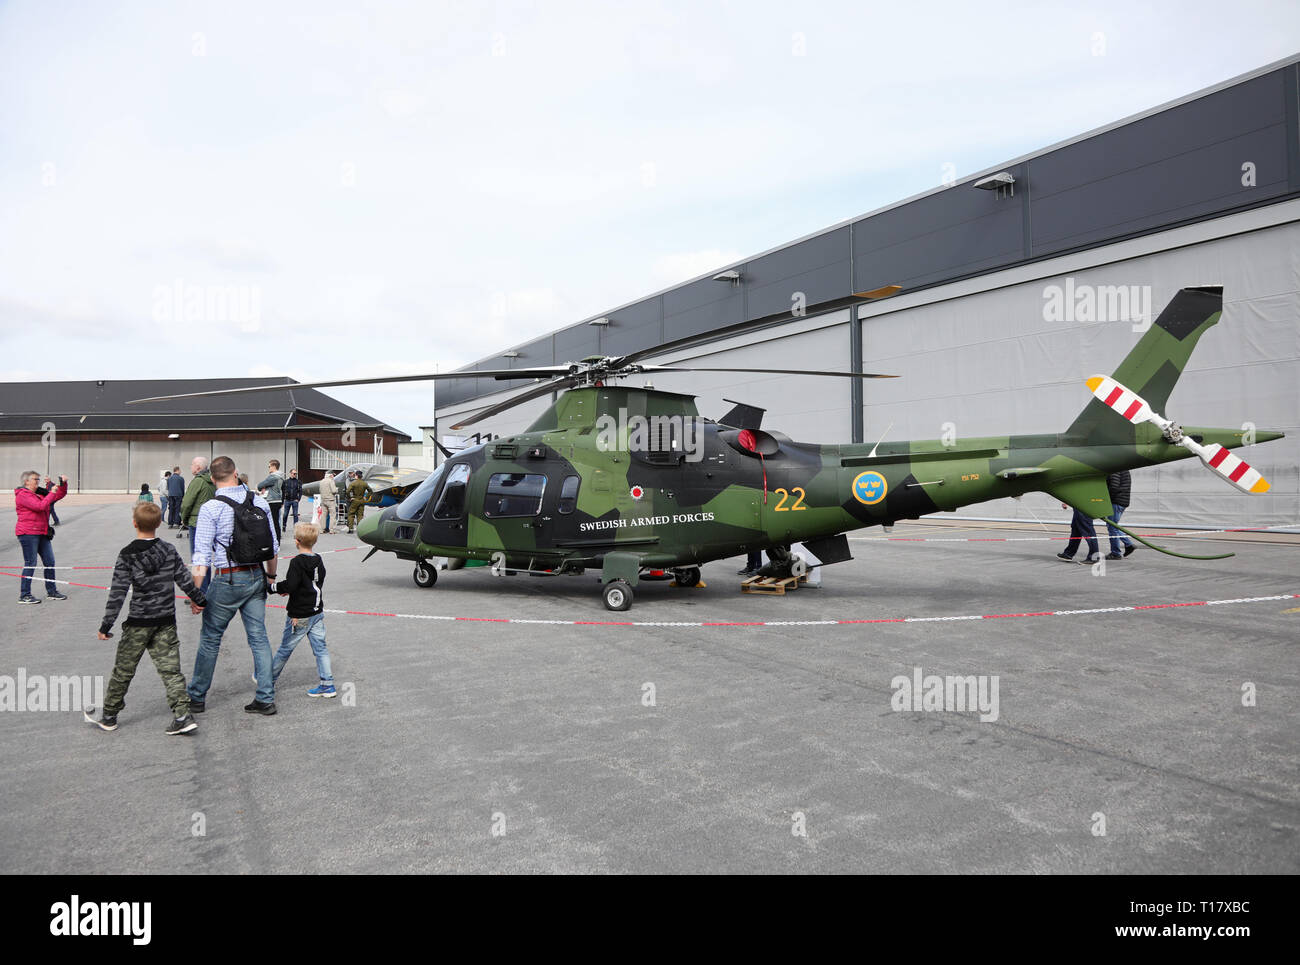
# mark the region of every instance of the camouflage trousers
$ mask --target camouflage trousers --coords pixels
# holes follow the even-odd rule
[[[356,502],[349,505],[347,516],[347,525],[350,530],[354,530],[364,517],[365,503]]]
[[[180,668],[179,642],[176,625],[173,623],[161,626],[124,626],[117,649],[115,663],[107,689],[103,710],[105,716],[114,717],[125,707],[125,696],[144,652],[148,652],[165,686],[167,701],[176,717],[184,717],[189,711],[189,697],[186,691],[186,682]]]

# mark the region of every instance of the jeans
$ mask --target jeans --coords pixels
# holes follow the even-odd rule
[[[169,498],[166,494],[160,494],[159,499],[160,511],[162,515],[162,519],[165,523],[167,513]]]
[[[1088,561],[1095,561],[1099,556],[1099,546],[1092,518],[1076,509],[1072,517],[1070,536],[1064,555],[1072,559],[1078,548],[1081,539],[1086,538],[1088,545]]]
[[[179,526],[181,522],[180,512],[182,500],[181,498],[170,497],[168,504],[170,511],[167,521],[168,525]]]
[[[1114,513],[1107,520],[1111,553],[1117,555],[1121,555],[1123,551],[1121,544],[1129,546],[1133,546],[1135,542],[1115,528],[1114,524],[1119,523],[1126,507],[1113,505]]]
[[[283,504],[283,516],[281,524],[282,528],[287,526],[290,514],[292,514],[295,525],[299,522],[299,500],[286,500]]]
[[[293,617],[287,615],[280,647],[272,661],[272,682],[275,683],[296,646],[301,642],[304,636],[309,640],[316,661],[318,675],[322,683],[333,684],[330,659],[326,644],[324,622],[324,613],[306,618],[298,618],[298,626],[295,630]]]
[[[272,654],[265,626],[266,591],[263,571],[259,568],[215,575],[207,592],[207,604],[203,612],[199,644],[188,693],[192,700],[203,701],[211,684],[223,634],[237,613],[241,616],[252,654],[257,682],[256,700],[265,703],[274,702],[274,686],[271,673]]]
[[[50,539],[44,535],[35,534],[31,535],[19,535],[18,539],[22,548],[24,563],[20,585],[20,596],[25,597],[31,595],[31,584],[38,555],[44,566],[44,575],[47,593],[52,594],[58,592],[55,576],[55,560]]]
[[[199,587],[200,590],[206,595],[212,580],[212,568],[208,567],[207,571]],[[196,539],[196,529],[192,526],[189,530],[190,555],[191,565],[193,565]]]
[[[280,519],[282,503],[281,501],[268,501],[268,506],[270,510],[270,519],[274,528],[277,541],[282,540],[282,528]]]

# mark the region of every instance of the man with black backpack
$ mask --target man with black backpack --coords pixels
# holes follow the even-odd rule
[[[265,626],[265,612],[268,580],[274,580],[277,568],[278,540],[267,501],[240,484],[234,460],[224,456],[213,459],[209,470],[217,493],[200,508],[195,529],[195,547],[192,561],[195,583],[200,583],[211,568],[211,574],[195,666],[187,689],[191,713],[204,713],[206,695],[212,680],[223,634],[236,614],[240,614],[252,653],[257,687],[255,699],[243,709],[250,714],[275,715],[274,686],[271,670],[272,654]]]

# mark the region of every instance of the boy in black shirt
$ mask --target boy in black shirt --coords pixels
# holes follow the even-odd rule
[[[275,585],[275,593],[288,596],[287,615],[281,645],[273,659],[272,676],[275,682],[297,644],[306,636],[309,641],[316,659],[320,685],[307,691],[309,696],[332,698],[336,695],[325,637],[322,588],[326,575],[321,557],[313,552],[318,536],[318,529],[314,524],[302,522],[295,525],[294,534],[298,555],[291,561],[285,579]]]
[[[132,517],[138,538],[120,551],[116,561],[105,614],[98,633],[98,640],[110,640],[112,627],[126,599],[128,589],[133,589],[128,616],[125,620],[101,717],[95,720],[93,707],[84,712],[85,720],[108,732],[117,729],[117,716],[125,706],[125,696],[144,652],[148,651],[165,686],[167,700],[174,714],[166,735],[190,734],[198,727],[190,711],[185,679],[180,668],[173,585],[179,585],[191,600],[191,611],[197,614],[206,603],[205,595],[196,587],[188,567],[174,547],[157,539],[156,532],[162,518],[160,507],[151,502],[136,504]]]

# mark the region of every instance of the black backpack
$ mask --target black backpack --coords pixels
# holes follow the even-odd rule
[[[224,546],[230,565],[245,565],[261,563],[274,557],[275,551],[271,523],[267,512],[256,505],[251,491],[247,491],[242,504],[230,497],[220,495],[213,497],[230,505],[234,510],[234,524],[230,542]]]

